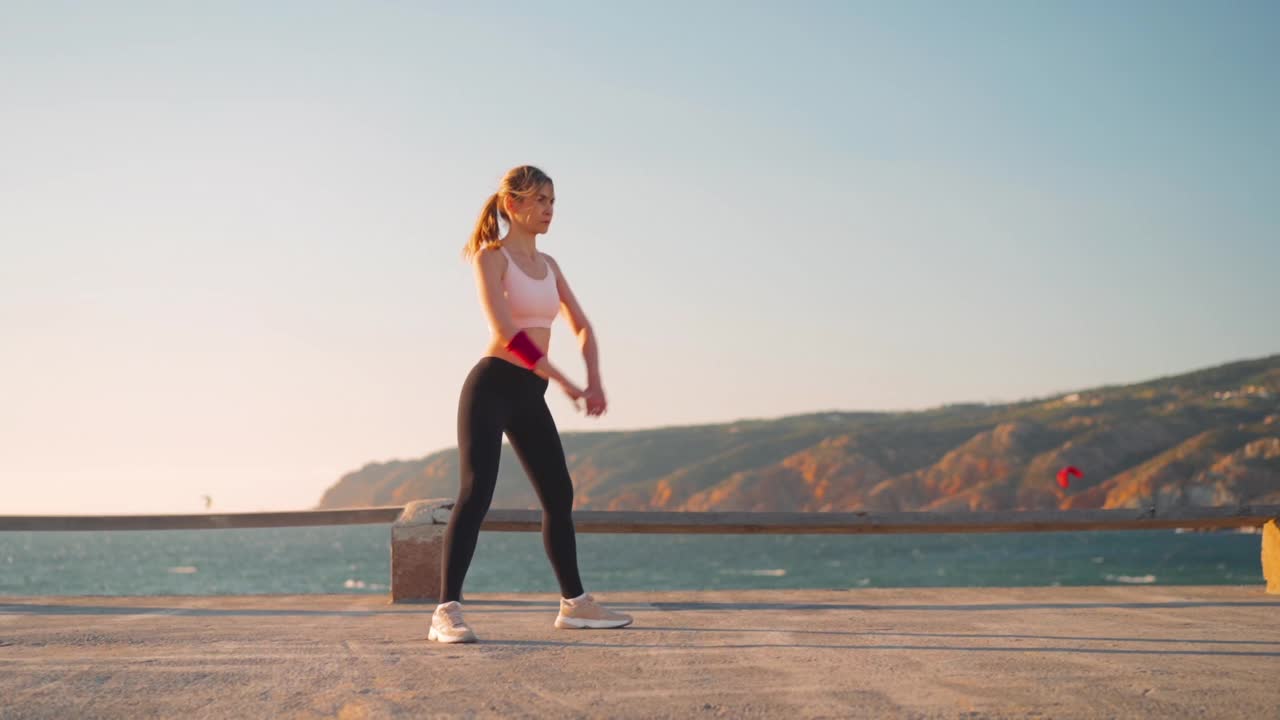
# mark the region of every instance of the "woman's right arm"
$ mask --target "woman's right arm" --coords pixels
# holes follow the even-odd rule
[[[476,254],[473,264],[474,272],[482,306],[491,329],[505,346],[521,331],[512,318],[509,306],[503,290],[501,279],[505,268],[506,260],[499,251],[484,250]],[[532,369],[535,373],[559,383],[575,402],[582,394],[582,390],[553,365],[544,353]]]

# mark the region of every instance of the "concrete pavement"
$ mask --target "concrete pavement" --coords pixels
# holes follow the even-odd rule
[[[979,588],[600,593],[602,601],[636,615],[634,627],[605,631],[554,630],[556,600],[549,596],[478,594],[466,597],[465,611],[482,642],[468,646],[432,644],[425,640],[432,605],[390,605],[383,596],[85,597],[0,597],[0,718],[287,717],[906,717],[910,718],[1039,717],[1280,718],[1280,599],[1254,587]]]

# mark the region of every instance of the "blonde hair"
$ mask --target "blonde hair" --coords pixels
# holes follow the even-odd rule
[[[544,185],[552,184],[551,179],[541,170],[529,164],[510,169],[502,179],[499,190],[490,197],[481,212],[474,229],[462,252],[464,260],[469,260],[487,246],[497,242],[500,236],[499,220],[511,221],[499,200],[504,196],[524,198],[533,195]]]

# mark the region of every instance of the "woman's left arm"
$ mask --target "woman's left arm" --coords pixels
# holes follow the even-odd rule
[[[555,271],[557,288],[561,304],[561,314],[565,316],[570,328],[578,340],[587,369],[587,385],[588,395],[593,388],[599,393],[601,405],[603,405],[603,392],[597,341],[590,322],[573,292],[558,263],[548,255],[546,257]]]

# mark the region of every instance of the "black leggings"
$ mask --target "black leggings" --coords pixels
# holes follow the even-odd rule
[[[573,489],[558,431],[544,397],[550,381],[522,367],[497,357],[485,356],[474,366],[463,384],[458,409],[458,444],[460,455],[460,489],[445,536],[445,548],[440,599],[442,603],[460,599],[463,581],[475,550],[481,524],[490,505],[496,484],[503,435],[504,431],[534,486],[543,508],[542,534],[544,545],[564,597],[577,597],[583,593],[577,566],[575,532],[572,517]]]

